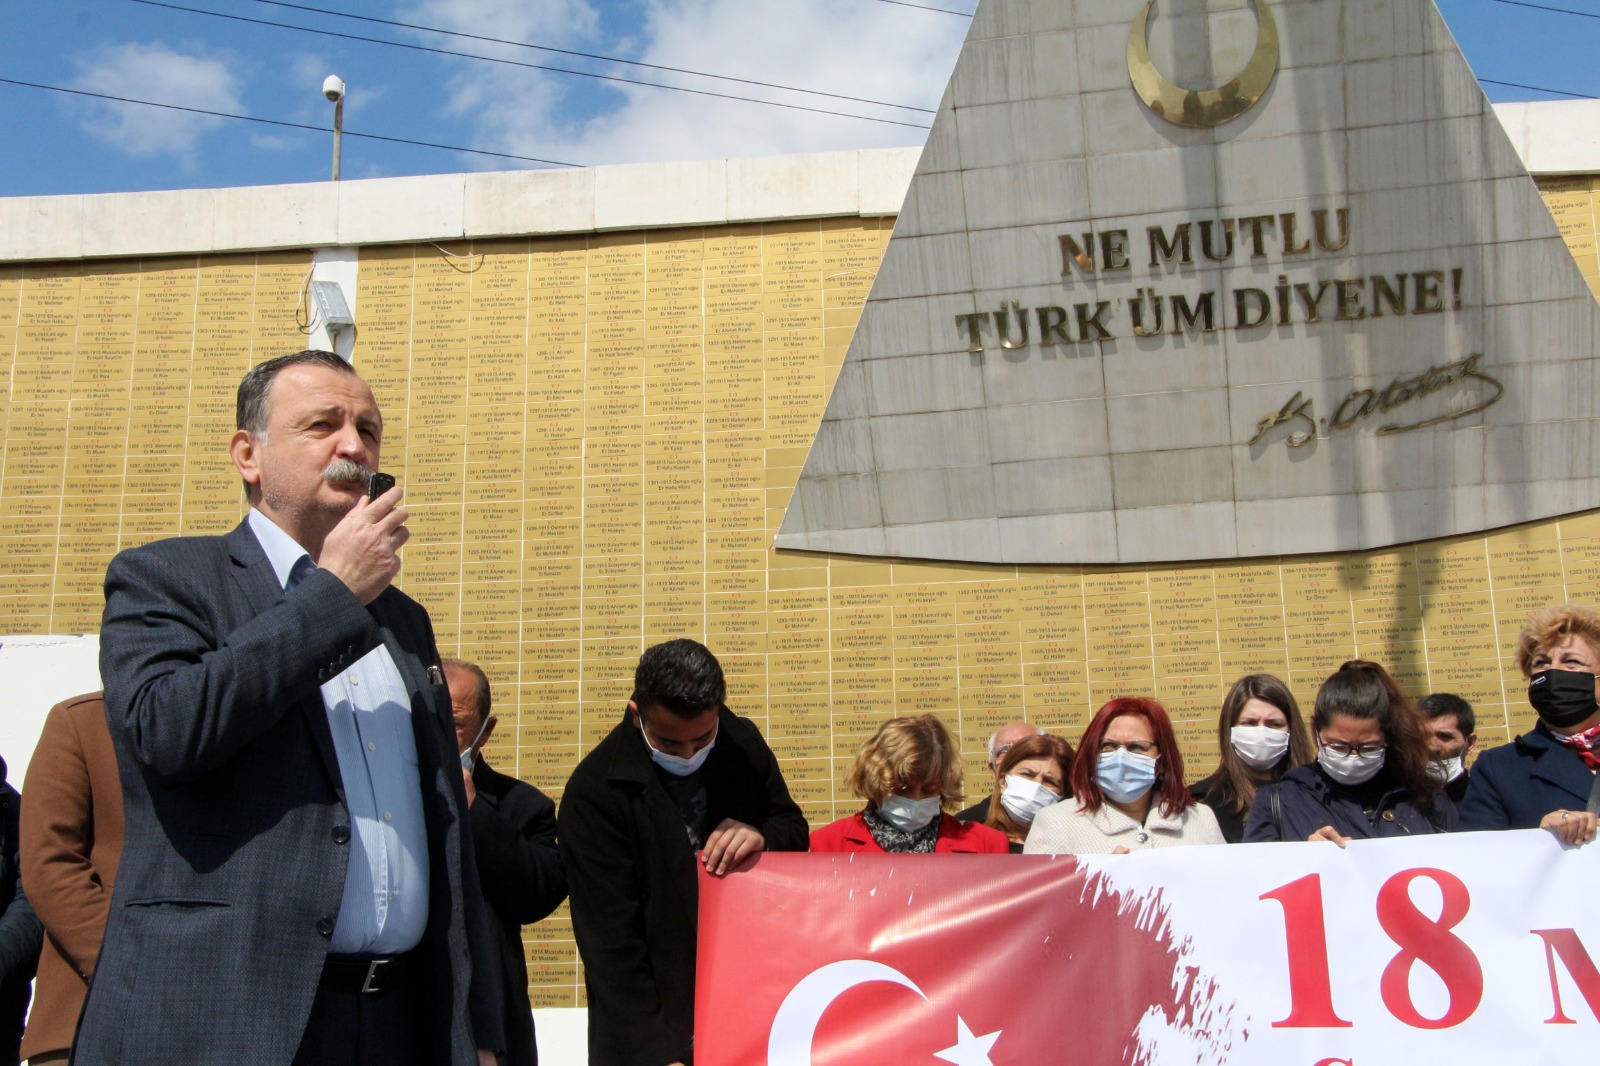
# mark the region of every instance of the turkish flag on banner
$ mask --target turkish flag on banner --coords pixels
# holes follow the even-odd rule
[[[1088,875],[1071,856],[888,855],[771,855],[724,881],[702,876],[696,1063],[786,1066],[943,1062],[966,1066],[1005,1062],[1099,1066],[1131,1061],[1135,1030],[1151,1010],[1177,1025],[1213,1008],[1175,978],[1176,948],[1156,907],[1122,893],[1089,891]]]
[[[1161,849],[1124,856],[769,854],[724,879],[701,874],[695,1060],[698,1066],[1206,1066],[1363,1066],[1402,1062],[1521,1062],[1533,1054],[1591,1062],[1600,1043],[1600,844],[1564,850],[1548,832],[1526,831],[1351,842],[1347,850],[1322,842]]]

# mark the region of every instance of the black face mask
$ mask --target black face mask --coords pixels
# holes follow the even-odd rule
[[[1531,677],[1527,697],[1541,720],[1554,729],[1564,731],[1594,715],[1600,707],[1596,699],[1596,678],[1594,674],[1554,669],[1550,669]]]

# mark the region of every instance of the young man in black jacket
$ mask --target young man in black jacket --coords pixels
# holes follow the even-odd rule
[[[721,667],[710,651],[693,640],[681,639],[647,648],[636,669],[634,693],[622,720],[578,766],[564,789],[558,836],[570,888],[574,932],[586,972],[590,1066],[688,1066],[692,1063],[697,905],[697,861],[719,877],[762,850],[806,850],[808,838],[807,820],[791,798],[774,757],[755,725],[724,707],[725,686]]]

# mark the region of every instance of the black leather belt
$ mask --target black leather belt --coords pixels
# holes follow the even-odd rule
[[[383,956],[327,955],[319,982],[326,987],[365,993],[379,993],[399,987],[411,977],[417,965],[416,951],[400,955]]]

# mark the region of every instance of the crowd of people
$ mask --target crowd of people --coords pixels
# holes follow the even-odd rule
[[[967,808],[959,743],[937,713],[886,719],[860,747],[845,778],[861,808],[812,831],[757,725],[727,708],[724,671],[711,650],[691,639],[668,640],[643,652],[621,717],[571,773],[560,802],[489,766],[482,751],[497,727],[488,675],[476,664],[440,657],[427,612],[393,586],[407,532],[402,488],[377,480],[383,421],[369,387],[338,355],[309,351],[262,362],[241,381],[230,453],[251,509],[231,534],[160,541],[119,554],[108,572],[100,658],[104,688],[53,708],[30,764],[25,795],[0,786],[0,1062],[73,1063],[532,1066],[537,1060],[520,932],[568,899],[587,992],[590,1064],[692,1064],[699,871],[722,878],[764,851],[1119,855],[1146,848],[1249,842],[1350,840],[1468,830],[1546,829],[1570,847],[1595,839],[1600,795],[1600,614],[1579,605],[1552,606],[1528,621],[1515,652],[1537,723],[1511,742],[1478,754],[1473,707],[1453,694],[1412,698],[1378,662],[1350,660],[1320,684],[1308,723],[1285,683],[1265,673],[1239,678],[1221,699],[1215,768],[1191,786],[1169,713],[1155,698],[1125,695],[1103,704],[1074,741],[1018,720],[990,736],[979,799]],[[38,985],[25,1033],[22,1020],[35,967]]]

